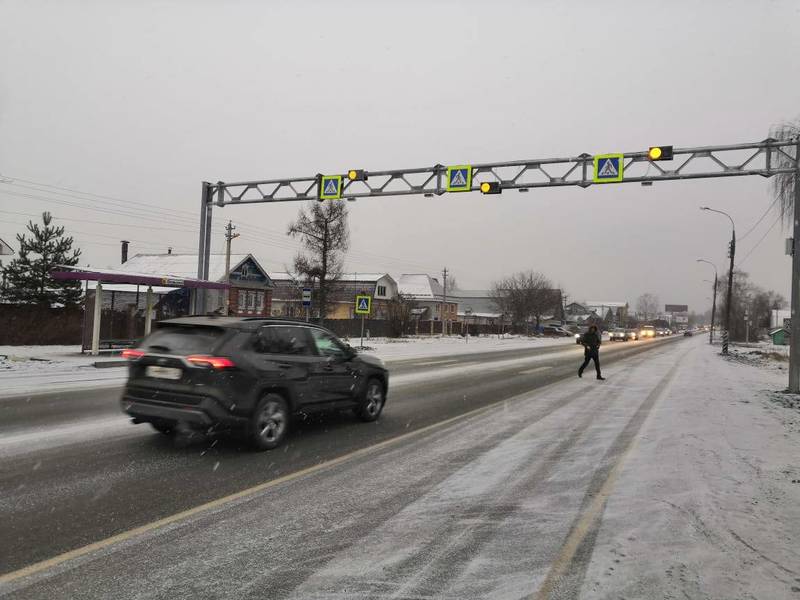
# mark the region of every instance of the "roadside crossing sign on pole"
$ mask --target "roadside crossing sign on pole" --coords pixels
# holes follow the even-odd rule
[[[355,314],[364,315],[369,315],[371,311],[371,303],[372,297],[369,295],[357,295],[355,302]]]
[[[624,158],[624,154],[607,154],[605,155],[598,155],[594,156],[594,175],[593,180],[595,183],[616,182],[621,182],[623,178]]]
[[[305,308],[311,306],[312,289],[308,288],[304,288],[302,291],[302,303]]]
[[[468,165],[460,165],[447,167],[446,188],[446,192],[453,192],[470,191],[472,182],[472,166]]]
[[[332,200],[341,199],[342,195],[342,175],[335,175],[327,176],[323,175],[321,177],[319,189],[319,200]]]

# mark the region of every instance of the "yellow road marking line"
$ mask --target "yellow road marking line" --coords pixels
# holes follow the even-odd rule
[[[638,445],[639,439],[639,434],[653,412],[649,412],[640,426],[636,435],[630,441],[608,474],[600,489],[584,512],[567,538],[539,590],[531,596],[532,600],[550,600],[552,592],[566,574],[579,547],[596,520],[601,517],[616,481],[628,457]],[[661,388],[658,392],[658,400],[665,394],[677,372],[677,368],[685,354],[678,358],[677,362],[668,373],[667,377],[655,386]]]

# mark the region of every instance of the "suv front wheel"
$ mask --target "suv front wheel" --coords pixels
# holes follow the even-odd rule
[[[358,418],[365,422],[372,422],[377,420],[381,413],[385,404],[385,398],[384,387],[381,381],[375,378],[371,378],[367,383],[363,397],[355,411]]]
[[[289,425],[289,413],[288,406],[284,398],[276,393],[268,393],[259,402],[250,420],[248,435],[250,444],[257,450],[268,450],[277,447],[285,438]]]

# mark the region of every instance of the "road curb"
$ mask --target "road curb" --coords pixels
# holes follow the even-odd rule
[[[125,359],[118,359],[120,360],[98,361],[93,363],[94,368],[102,368],[121,367],[127,365],[128,361]]]

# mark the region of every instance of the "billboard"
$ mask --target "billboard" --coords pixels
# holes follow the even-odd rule
[[[673,313],[688,312],[688,305],[666,304],[665,307],[665,312],[669,313]]]

